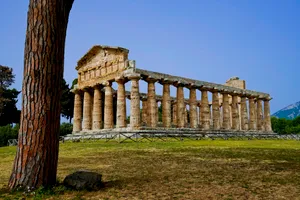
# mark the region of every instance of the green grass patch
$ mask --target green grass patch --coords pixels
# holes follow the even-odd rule
[[[145,142],[137,143],[128,141],[123,143],[98,141],[88,141],[76,143],[68,142],[60,144],[60,150],[58,170],[58,178],[61,182],[66,175],[80,169],[88,169],[102,174],[105,187],[99,191],[92,192],[67,190],[62,186],[58,186],[50,190],[41,189],[29,198],[38,199],[44,199],[48,198],[55,199],[250,199],[297,199],[300,195],[300,142],[291,140],[209,140],[187,141],[181,142],[173,140],[169,142]],[[11,171],[16,148],[12,147],[0,148],[0,187],[4,187],[7,182]],[[12,199],[20,196],[20,194],[11,194],[2,189],[0,198]]]

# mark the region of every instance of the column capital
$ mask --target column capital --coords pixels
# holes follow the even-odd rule
[[[110,81],[105,81],[101,83],[104,87],[106,87],[110,86],[111,87],[112,86],[112,82]]]
[[[87,92],[92,92],[93,91],[93,87],[87,86],[88,87],[84,87],[82,90],[82,91]]]
[[[204,91],[209,91],[209,92],[213,90],[215,88],[206,86],[200,86],[202,87],[197,87],[197,90],[198,88],[201,92]]]
[[[144,78],[143,78],[146,82],[150,83],[154,83],[158,81],[158,80],[152,77],[153,76],[148,76]]]
[[[173,81],[172,81],[167,78],[159,80],[158,81],[159,83],[163,85],[169,85],[173,84]]]
[[[269,101],[273,99],[273,98],[269,96],[267,97],[263,97],[262,100],[267,101]]]
[[[93,86],[93,89],[102,89],[103,85],[101,84],[97,84]]]
[[[115,78],[115,82],[117,82],[119,84],[125,84],[127,81],[125,77],[123,76],[119,76]]]
[[[227,95],[225,94],[229,95],[231,93],[226,89],[223,90],[222,91],[221,89],[220,94],[224,94]]]
[[[227,92],[229,95],[234,96],[239,96],[241,94],[239,93],[238,92],[234,90],[234,91]]]
[[[194,83],[190,83],[187,85],[185,86],[190,90],[195,89],[195,90],[199,88],[200,87],[197,87]]]
[[[141,96],[140,99],[142,101],[147,101],[149,99],[145,96]]]
[[[140,80],[141,79],[141,75],[137,73],[131,73],[126,76],[129,80]]]
[[[184,87],[187,85],[179,81],[177,81],[172,83],[174,85],[172,86],[179,87]]]
[[[70,91],[74,93],[75,94],[79,94],[80,96],[83,92],[83,90],[76,88],[74,89],[73,89]]]

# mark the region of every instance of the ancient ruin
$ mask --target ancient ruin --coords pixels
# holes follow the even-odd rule
[[[102,46],[96,45],[89,50],[78,62],[76,69],[78,72],[78,83],[73,90],[75,94],[73,134],[99,134],[111,131],[122,131],[133,132],[139,130],[146,130],[156,132],[164,132],[180,130],[186,133],[218,133],[222,132],[239,133],[272,133],[269,102],[271,98],[269,94],[255,91],[247,90],[245,82],[237,77],[230,78],[225,84],[218,84],[160,73],[137,68],[134,60],[128,60],[128,56],[129,50],[119,47]],[[139,87],[139,81],[147,81],[148,89],[148,93],[141,93]],[[162,123],[158,119],[158,103],[162,105]],[[164,87],[161,95],[156,93],[156,84],[160,84]],[[175,86],[177,92],[175,97],[170,96],[170,87]],[[189,98],[184,98],[184,88],[189,88]],[[131,87],[130,91],[125,91],[125,83],[131,82]],[[117,89],[112,89],[113,82],[117,83]],[[126,99],[130,99],[130,107],[126,105]],[[197,97],[197,90],[201,92],[201,98]],[[127,119],[127,115],[130,115],[130,123]]]

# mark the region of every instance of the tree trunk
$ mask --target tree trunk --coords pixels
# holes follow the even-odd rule
[[[61,83],[63,79],[64,55],[66,32],[68,21],[70,11],[74,0],[30,0],[27,20],[27,28],[24,55],[24,72],[22,92],[22,107],[20,127],[18,139],[18,147],[11,176],[9,183],[9,188],[12,189],[19,187],[25,188],[36,188],[42,186],[48,186],[56,183],[59,142],[60,113]]]

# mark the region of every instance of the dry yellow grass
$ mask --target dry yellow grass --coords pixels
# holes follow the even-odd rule
[[[300,195],[300,141],[266,140],[236,141],[215,141],[205,140],[201,141],[167,142],[127,143],[118,144],[112,142],[108,143],[100,141],[61,144],[58,171],[58,178],[61,182],[66,175],[80,169],[88,169],[102,174],[105,187],[101,190],[92,192],[83,191],[79,192],[66,190],[58,194],[41,194],[31,198],[40,199],[131,199],[251,199],[299,199]],[[15,147],[0,148],[0,187],[4,186],[8,180],[12,166],[15,151]],[[20,194],[8,194],[2,191],[0,198],[14,198],[23,196]]]

